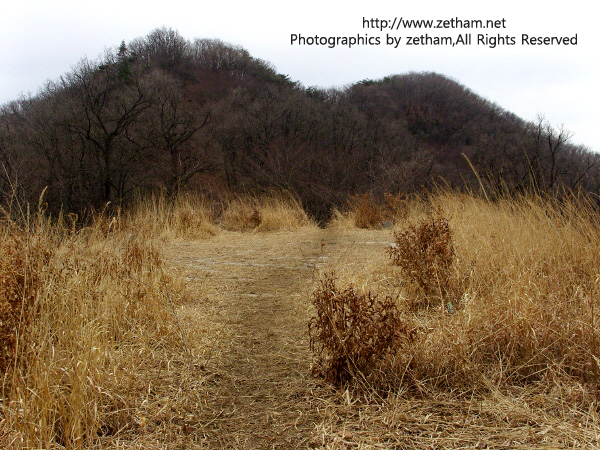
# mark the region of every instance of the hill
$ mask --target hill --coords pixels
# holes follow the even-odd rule
[[[124,42],[95,61],[83,59],[72,71],[42,87],[36,95],[5,104],[0,111],[0,202],[36,201],[43,190],[50,211],[80,212],[90,207],[127,204],[136,193],[193,191],[220,197],[229,192],[260,192],[283,189],[297,193],[309,213],[321,221],[353,194],[371,192],[376,198],[386,192],[412,193],[442,182],[456,189],[473,188],[483,183],[491,190],[510,193],[533,189],[539,192],[559,192],[564,187],[596,192],[600,186],[597,155],[583,147],[571,145],[567,130],[555,129],[541,118],[535,123],[527,122],[481,97],[454,80],[435,73],[412,73],[390,76],[380,80],[364,80],[340,89],[307,88],[277,72],[272,65],[250,55],[245,49],[215,40],[187,40],[171,29],[161,28],[129,43]]]

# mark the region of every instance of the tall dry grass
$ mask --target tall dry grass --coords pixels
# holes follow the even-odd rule
[[[144,238],[130,232],[116,231],[113,219],[98,217],[94,224],[77,230],[61,218],[52,222],[40,211],[34,220],[23,219],[24,226],[19,226],[7,218],[0,227],[0,275],[2,367],[3,378],[0,408],[0,448],[77,449],[100,445],[135,427],[134,415],[140,363],[159,348],[182,353],[182,337],[178,330],[173,306],[183,298],[182,286],[164,265],[158,249]]]
[[[294,230],[305,227],[316,227],[315,223],[305,212],[298,198],[290,193],[277,192],[259,196],[237,196],[226,201],[223,207],[222,222],[224,228],[231,231],[263,231]]]
[[[400,309],[414,326],[414,339],[393,357],[394,370],[379,375],[388,386],[393,378],[398,389],[409,389],[422,394],[449,390],[462,395],[520,388],[531,390],[572,405],[579,402],[585,409],[595,404],[600,383],[600,343],[598,315],[600,308],[600,221],[593,200],[572,196],[561,201],[531,196],[491,201],[473,195],[442,192],[423,200],[416,199],[403,203],[402,220],[396,222],[396,248],[404,246],[401,260],[405,267],[393,266],[393,255],[385,263],[378,257],[380,267],[369,263],[365,254],[363,269],[345,277],[353,285],[396,298]],[[427,252],[446,248],[443,259]],[[429,244],[418,243],[419,239],[431,239]],[[441,233],[433,232],[437,225]]]
[[[164,195],[152,195],[138,199],[133,206],[123,218],[121,226],[130,230],[134,230],[147,237],[166,239],[179,238],[197,239],[212,236],[218,233],[218,228],[215,223],[215,218],[218,212],[214,202],[209,201],[201,196],[183,193],[174,198],[170,198]]]
[[[79,223],[76,215],[51,219],[40,209],[34,217],[21,211],[17,221],[10,210],[0,224],[0,370],[3,378],[0,408],[0,448],[62,448],[73,449],[108,446],[132,433],[157,429],[158,425],[140,414],[141,398],[149,396],[161,379],[155,372],[165,361],[182,360],[171,355],[184,355],[188,350],[175,308],[186,299],[184,284],[163,262],[160,249],[164,242],[177,238],[193,239],[206,238],[227,229],[267,231],[315,226],[292,195],[274,195],[262,197],[240,197],[221,202],[209,202],[201,197],[183,194],[171,200],[164,196],[142,198],[128,210],[109,215],[103,211],[91,215],[87,223]],[[255,210],[260,217],[256,221],[252,216]],[[153,413],[164,415],[162,407]],[[141,409],[148,410],[152,401]]]
[[[290,193],[282,192],[272,192],[261,196],[253,195],[232,196],[221,200],[209,200],[201,196],[183,193],[175,198],[169,198],[163,195],[148,196],[137,201],[127,214],[111,219],[117,228],[135,231],[147,237],[165,240],[175,238],[198,239],[213,236],[223,230],[232,231],[253,231],[264,232],[282,230],[294,230],[299,228],[316,226],[315,222],[307,216],[298,198]]]
[[[571,198],[561,202],[533,197],[501,200],[493,203],[470,195],[440,194],[432,199],[433,205],[442,210],[451,227],[456,255],[454,272],[448,282],[454,284],[454,298],[449,299],[457,309],[453,315],[441,307],[438,313],[427,320],[428,331],[423,333],[421,343],[415,349],[410,369],[415,379],[428,379],[439,385],[469,383],[502,386],[543,381],[552,387],[552,379],[574,380],[592,387],[600,383],[597,310],[600,306],[599,290],[600,270],[600,222],[595,208],[583,199]]]

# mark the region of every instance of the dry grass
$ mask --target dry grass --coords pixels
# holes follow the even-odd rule
[[[352,196],[349,200],[349,210],[353,218],[355,226],[359,228],[372,228],[381,226],[383,218],[382,208],[369,193],[364,193],[366,194]]]
[[[345,207],[341,209],[337,208],[332,211],[332,216],[327,225],[329,229],[346,230],[356,227],[363,229],[374,229],[391,228],[394,224],[401,223],[406,219],[410,211],[409,205],[414,206],[415,202],[411,202],[407,196],[401,193],[395,194],[386,193],[383,197],[382,201],[378,201],[371,193],[365,193],[361,195],[354,195],[349,198]]]
[[[139,401],[141,365],[152,362],[163,350],[180,353],[184,351],[173,308],[182,300],[182,287],[164,266],[159,251],[150,243],[129,233],[113,231],[112,220],[101,220],[75,233],[61,222],[52,224],[41,214],[34,223],[24,230],[9,222],[3,226],[0,258],[3,304],[3,383],[0,410],[0,448],[11,448],[86,448],[121,438],[136,427],[135,408]]]
[[[347,211],[343,211],[335,207],[332,212],[331,219],[327,222],[326,226],[329,230],[336,231],[343,231],[351,229],[356,227],[353,216]]]
[[[365,193],[361,195],[354,195],[349,198],[346,205],[342,210],[338,209],[334,209],[332,217],[328,223],[328,227],[332,229],[344,230],[354,227],[366,229],[371,228],[382,228],[382,223],[385,219],[384,210],[380,204],[376,201],[370,193]]]
[[[596,213],[584,203],[577,203],[575,199],[563,204],[542,201],[538,198],[492,203],[474,197],[445,194],[434,198],[433,202],[449,217],[456,251],[456,263],[451,277],[458,290],[460,307],[453,315],[441,309],[438,314],[427,318],[420,346],[416,346],[409,370],[415,380],[430,380],[433,385],[452,385],[467,390],[539,382],[552,389],[562,385],[555,380],[580,383],[589,394],[587,401],[595,401],[595,389],[600,381],[598,366],[599,357],[597,312],[599,305],[600,236]]]
[[[29,325],[35,313],[35,299],[40,283],[39,275],[32,266],[32,258],[37,258],[46,263],[51,255],[49,249],[43,247],[37,239],[30,240],[28,235],[13,227],[10,231],[5,229],[0,243],[0,254],[4,257],[0,258],[0,373],[6,373],[15,363],[14,357],[18,341],[18,331],[23,329]]]
[[[214,204],[201,197],[188,194],[180,194],[176,199],[169,199],[163,195],[153,196],[138,200],[128,215],[123,219],[122,228],[136,230],[141,234],[148,237],[160,238],[164,241],[174,238],[181,238],[192,239],[205,238],[217,234],[218,228],[215,224],[215,218],[216,214]]]
[[[491,202],[473,196],[443,193],[434,195],[427,201],[412,201],[406,213],[406,221],[395,234],[395,246],[389,250],[399,269],[383,267],[380,255],[372,264],[363,255],[361,268],[341,271],[346,282],[355,285],[368,285],[370,291],[397,297],[400,305],[413,312],[412,320],[418,325],[418,338],[396,359],[397,371],[403,372],[403,381],[417,390],[453,389],[463,393],[481,392],[518,386],[539,384],[554,392],[561,389],[579,392],[577,401],[587,408],[596,403],[596,388],[600,382],[600,352],[597,317],[600,304],[600,235],[596,211],[583,201],[574,199],[561,203],[532,198]],[[429,309],[419,310],[413,307],[432,295],[443,299],[429,304]]]
[[[291,194],[281,193],[276,193],[259,197],[247,196],[231,198],[224,207],[222,221],[224,228],[231,231],[265,231],[294,230],[304,227],[315,227],[316,225],[307,215],[298,199]]]
[[[171,203],[156,198],[133,212],[112,217],[98,216],[92,225],[80,229],[73,218],[49,222],[42,214],[26,228],[5,219],[0,229],[0,334],[4,375],[0,419],[0,449],[167,448],[219,447],[262,448],[280,443],[286,448],[598,448],[600,432],[597,391],[600,381],[597,312],[600,305],[600,230],[595,210],[577,199],[560,204],[536,198],[490,202],[473,196],[441,193],[424,200],[399,198],[394,230],[408,243],[419,243],[420,229],[437,222],[426,236],[448,236],[452,255],[445,281],[451,288],[441,294],[454,308],[433,300],[426,308],[410,306],[424,298],[426,289],[401,266],[393,265],[386,250],[394,240],[392,230],[333,227],[318,230],[298,209],[298,204],[256,199],[212,204],[193,198]],[[312,310],[308,302],[316,273],[334,271],[338,276],[333,286],[321,285],[320,296],[326,305],[356,305],[355,320],[336,321],[333,328],[352,339],[357,365],[335,390],[309,375],[309,337],[304,330]],[[403,318],[392,332],[410,336],[399,345],[387,347],[375,337],[384,310],[376,306],[382,301]],[[254,231],[289,229],[273,233],[242,233],[226,231],[226,217],[244,204],[260,212],[260,223],[239,228]],[[419,254],[436,263],[420,246],[404,255],[417,271]],[[437,289],[440,274],[427,280]],[[251,215],[232,223],[252,223]],[[175,274],[170,265],[177,264],[182,274]],[[410,322],[410,333],[401,327]]]
[[[585,200],[574,198],[561,202],[528,197],[492,202],[470,195],[439,193],[424,201],[412,200],[405,211],[405,222],[397,224],[396,233],[412,252],[405,251],[407,267],[395,267],[383,253],[384,231],[370,231],[372,237],[351,228],[344,231],[354,243],[335,258],[325,270],[335,269],[340,275],[338,282],[362,288],[359,292],[393,296],[415,326],[416,338],[402,347],[392,359],[385,376],[393,388],[382,398],[380,392],[365,393],[361,375],[342,392],[339,401],[329,405],[329,420],[320,423],[321,445],[325,448],[578,448],[599,448],[600,423],[598,419],[599,354],[597,312],[600,305],[600,222],[595,208]],[[436,222],[441,234],[430,242],[444,241],[443,236],[451,237],[453,258],[444,283],[451,287],[445,295],[453,307],[449,308],[446,302],[432,302],[428,308],[413,308],[425,293],[414,273],[427,260],[436,265],[420,240]],[[432,275],[433,285],[438,286],[438,277]]]
[[[198,356],[207,350],[190,344],[186,336],[196,337],[197,324],[182,325],[179,308],[189,298],[182,279],[163,263],[160,248],[174,239],[201,239],[224,233],[217,221],[224,216],[231,217],[233,209],[247,207],[240,198],[223,204],[207,202],[201,198],[183,195],[171,201],[161,196],[141,200],[129,211],[111,216],[96,212],[87,226],[80,225],[76,216],[60,217],[52,221],[40,211],[36,220],[23,217],[24,228],[7,218],[0,229],[0,321],[1,367],[4,378],[0,408],[0,448],[151,448],[160,441],[159,448],[188,444],[196,438],[198,408],[205,390],[198,388],[204,379],[196,372]],[[260,209],[261,219],[257,226],[242,228],[266,231],[304,227],[316,228],[292,196],[272,196],[261,198],[245,198],[245,202]]]
[[[171,199],[163,195],[152,196],[138,200],[128,213],[109,217],[98,215],[95,223],[102,222],[104,231],[113,231],[128,230],[153,239],[160,239],[163,243],[175,238],[191,240],[211,237],[225,230],[246,232],[251,231],[264,232],[286,230],[294,230],[305,227],[316,227],[315,222],[308,217],[298,199],[291,194],[283,192],[275,192],[264,196],[236,196],[220,201],[210,201],[203,197],[185,193]]]

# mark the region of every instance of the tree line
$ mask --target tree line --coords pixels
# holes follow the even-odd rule
[[[441,183],[457,189],[485,187],[493,192],[516,193],[531,190],[556,194],[566,187],[596,193],[600,190],[599,156],[586,148],[571,144],[569,131],[551,126],[543,118],[529,123],[477,95],[455,81],[436,73],[410,73],[377,80],[363,80],[340,89],[307,88],[279,73],[268,63],[251,56],[245,49],[216,40],[198,39],[190,42],[171,29],[163,28],[107,51],[97,60],[82,59],[70,72],[40,88],[38,93],[3,105],[0,110],[0,203],[36,201],[43,189],[50,211],[79,212],[91,207],[126,205],[135,195],[161,190],[172,196],[183,190],[212,195],[282,189],[298,194],[308,212],[324,220],[333,206],[341,205],[353,194],[370,192],[374,195],[417,192]]]

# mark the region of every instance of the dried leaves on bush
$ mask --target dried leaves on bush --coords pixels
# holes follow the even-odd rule
[[[313,294],[312,302],[316,309],[316,316],[309,321],[310,348],[318,358],[313,370],[315,374],[324,376],[326,380],[335,384],[343,383],[359,376],[368,377],[402,341],[406,340],[409,335],[406,324],[401,321],[395,301],[390,297],[381,298],[370,293],[365,294],[357,293],[352,286],[339,290],[331,273],[321,281],[321,286]]]
[[[366,193],[362,195],[355,195],[350,198],[349,203],[351,210],[354,211],[354,218],[355,226],[359,228],[372,228],[380,226],[383,219],[381,207],[369,193]]]
[[[436,211],[433,216],[417,224],[408,226],[405,230],[394,233],[395,245],[388,250],[394,265],[399,266],[408,280],[417,284],[422,291],[427,302],[433,297],[437,297],[443,300],[447,298],[450,290],[450,270],[454,260],[454,248],[451,229],[448,222],[442,215],[440,211]],[[418,302],[413,306],[417,306]]]

